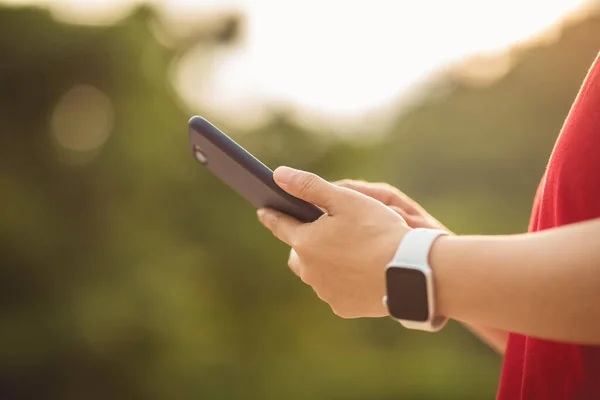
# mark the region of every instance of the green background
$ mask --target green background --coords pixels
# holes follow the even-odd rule
[[[407,110],[398,110],[394,123],[383,132],[365,130],[359,140],[344,139],[342,132],[311,130],[296,123],[285,112],[275,111],[265,125],[242,131],[213,116],[184,108],[170,81],[172,67],[190,49],[190,43],[164,44],[155,37],[156,13],[144,6],[113,26],[94,27],[69,25],[54,21],[46,10],[30,8],[0,8],[0,399],[478,399],[495,397],[502,359],[455,322],[436,335],[406,331],[390,319],[341,320],[286,268],[287,249],[258,224],[253,208],[196,164],[187,147],[187,121],[192,114],[204,114],[271,167],[283,164],[313,171],[330,180],[353,178],[388,182],[402,189],[457,233],[509,233],[526,231],[532,199],[556,137],[587,70],[600,47],[600,17],[595,16],[567,25],[556,41],[511,49],[514,65],[505,77],[487,86],[471,86],[448,69],[423,90],[423,102]],[[79,84],[95,86],[108,96],[114,109],[114,128],[98,154],[66,153],[51,140],[51,121],[55,106],[65,92]],[[242,17],[234,15],[216,21],[219,28],[196,38],[207,50],[234,45],[242,36]],[[85,135],[86,125],[74,118],[74,128]]]

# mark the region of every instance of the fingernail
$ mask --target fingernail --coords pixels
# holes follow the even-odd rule
[[[257,215],[259,220],[262,221],[264,220],[266,212],[264,209],[261,209],[257,210]]]
[[[274,171],[274,179],[280,183],[284,184],[288,184],[292,179],[297,172],[297,170],[287,167],[283,166],[278,168]]]
[[[262,225],[263,224],[266,228],[267,226],[268,229],[270,220],[269,217],[269,211],[264,209],[259,209],[257,212],[258,218]]]

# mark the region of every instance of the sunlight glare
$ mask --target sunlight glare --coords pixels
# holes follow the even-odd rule
[[[239,0],[247,17],[246,37],[237,48],[220,52],[213,59],[209,82],[204,72],[201,82],[192,58],[188,58],[176,83],[184,98],[195,108],[209,109],[213,112],[239,116],[250,107],[255,117],[260,104],[291,104],[312,113],[353,122],[370,112],[394,101],[412,86],[443,66],[477,53],[496,52],[535,35],[554,24],[566,14],[580,6],[581,0],[558,2],[531,0],[482,1],[456,0],[449,2],[438,0],[399,2],[384,0],[356,1],[335,1],[305,0],[301,1]]]
[[[540,34],[582,5],[586,0],[549,1],[545,0],[506,0],[502,1],[444,0],[399,1],[381,0],[198,0],[158,0],[154,1],[173,29],[198,23],[198,17],[238,10],[245,16],[242,41],[232,48],[216,49],[208,58],[197,50],[184,57],[174,77],[175,84],[183,99],[191,108],[243,119],[244,115],[256,120],[273,105],[352,124],[396,102],[416,84],[442,68],[475,54],[498,54],[511,45]],[[36,3],[49,5],[58,18],[77,23],[104,23],[118,18],[143,0],[3,0],[11,4]]]

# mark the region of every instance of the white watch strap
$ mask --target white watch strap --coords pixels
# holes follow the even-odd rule
[[[443,230],[439,230],[420,228],[416,228],[407,233],[402,240],[397,250],[392,263],[413,267],[421,269],[431,270],[429,263],[429,254],[433,243],[439,236],[449,234]]]
[[[446,323],[448,319],[443,316],[436,315],[435,310],[435,288],[433,284],[433,277],[432,270],[429,264],[429,256],[432,245],[439,236],[448,234],[447,231],[421,228],[417,228],[410,231],[404,236],[392,261],[389,263],[388,268],[392,268],[398,266],[404,268],[413,268],[424,272],[427,277],[428,305],[429,313],[430,317],[428,321],[423,322],[404,320],[397,320],[405,327],[411,329],[415,329],[433,332],[439,331]]]

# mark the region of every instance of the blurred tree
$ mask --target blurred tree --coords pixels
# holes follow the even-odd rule
[[[447,95],[425,102],[400,118],[382,149],[386,151],[382,158],[387,161],[385,178],[403,188],[448,221],[448,225],[460,232],[483,233],[508,233],[526,230],[532,200],[558,133],[588,69],[600,49],[600,17],[591,14],[587,19],[570,23],[563,28],[558,40],[550,44],[523,45],[515,48],[508,54],[513,65],[507,75],[487,87],[479,88],[449,73],[440,83]]]

